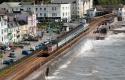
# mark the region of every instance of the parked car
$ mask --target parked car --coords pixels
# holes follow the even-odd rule
[[[43,43],[40,44],[35,47],[36,50],[46,50],[47,48],[47,46]]]
[[[0,46],[1,51],[2,50],[6,50],[6,46]]]
[[[45,41],[44,43],[45,45],[49,44],[49,41]]]
[[[22,54],[27,56],[32,54],[32,51],[28,50],[24,50],[23,49]]]
[[[25,41],[38,41],[38,38],[36,37],[28,36],[29,37],[23,40]]]
[[[3,61],[3,64],[9,65],[13,64],[16,60],[14,59],[11,59]]]
[[[10,53],[8,57],[15,58],[16,58],[15,53]]]
[[[35,47],[31,47],[30,50],[31,51],[35,51],[36,50]]]
[[[6,48],[7,52],[8,51],[12,49],[9,47]]]
[[[21,42],[18,44],[29,45],[30,45],[30,42]]]
[[[39,46],[35,46],[35,49],[38,50],[39,50]]]
[[[15,45],[14,47],[24,48],[24,46],[22,45]]]
[[[35,49],[37,50],[41,50],[43,47],[43,46],[39,44],[40,45],[37,45]]]

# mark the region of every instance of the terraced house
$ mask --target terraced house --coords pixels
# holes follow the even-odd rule
[[[85,16],[86,13],[87,15],[87,10],[93,8],[93,0],[51,0],[52,3],[70,3],[71,5],[71,13],[72,17],[76,16],[80,17],[80,18]]]
[[[81,18],[85,16],[86,13],[87,15],[87,10],[92,8],[93,6],[93,0],[51,0],[51,3],[47,4],[40,3],[35,5],[31,2],[5,2],[1,4],[0,3],[0,8],[4,10],[7,10],[9,12],[16,13],[20,13],[22,11],[29,11],[34,12],[34,11],[36,12],[36,16],[38,20],[38,21],[42,22],[41,21],[49,20],[47,19],[52,20],[63,20],[61,21],[65,20],[63,21],[68,22],[71,20],[71,17],[77,16]]]
[[[44,21],[48,19],[55,20],[66,20],[64,21],[69,22],[71,19],[71,4],[67,3],[58,3],[44,4],[37,4],[35,5],[31,2],[5,2],[1,4],[0,7],[2,9],[12,13],[20,13],[22,11],[28,11],[35,12],[36,14],[37,19],[40,21]]]
[[[8,45],[9,43],[18,42],[22,41],[25,34],[26,35],[36,36],[36,16],[34,16],[34,14],[28,12],[16,13],[9,13],[5,12],[7,13],[1,13],[0,16],[0,43],[2,44],[6,44]]]
[[[4,15],[4,14],[0,12],[0,44],[4,43],[4,44],[8,43],[7,28],[7,24],[6,15]]]

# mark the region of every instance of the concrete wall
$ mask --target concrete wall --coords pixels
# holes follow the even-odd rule
[[[48,62],[42,66],[36,71],[30,75],[26,78],[23,80],[46,80],[46,76],[48,76],[52,75],[52,74],[62,63],[62,59],[63,61],[65,57],[71,57],[67,55],[68,56],[64,56],[64,54],[68,52],[69,49],[67,49],[67,50],[59,55],[55,58]]]
[[[59,54],[59,55],[52,59],[48,62],[43,65],[37,70],[30,75],[26,78],[23,80],[46,80],[46,76],[48,76],[52,75],[53,71],[54,73],[55,71],[59,66],[63,64],[67,61],[70,59],[68,58],[73,58],[71,57],[77,54],[69,53],[68,53],[77,43],[78,45],[78,42],[82,39],[83,41],[83,38],[86,38],[82,36],[84,35],[81,35],[79,36],[72,41],[71,40],[71,44],[67,47],[69,48],[66,48],[66,50]]]

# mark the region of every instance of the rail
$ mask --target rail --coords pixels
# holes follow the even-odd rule
[[[97,25],[108,18],[113,16],[113,14],[110,14],[96,18],[96,20],[95,20],[88,25],[90,26],[89,30],[80,34],[79,35],[79,36],[75,38],[67,44],[61,47],[57,50],[52,53],[49,57],[45,58],[37,58],[33,56],[32,56],[28,58],[22,62],[13,66],[13,67],[3,70],[2,69],[3,75],[0,74],[0,80],[4,80],[6,78],[11,78],[11,80],[21,80],[23,79],[32,72],[37,69],[42,65],[46,63],[57,56],[58,55],[62,52],[66,50],[66,49],[70,47],[83,36],[87,35],[87,34],[93,30],[93,29],[97,27]],[[38,52],[35,53],[37,54],[41,54],[44,52],[42,51]]]

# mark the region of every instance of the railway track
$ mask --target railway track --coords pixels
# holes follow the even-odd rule
[[[89,33],[94,29],[96,28],[99,23],[100,25],[100,23],[108,18],[113,16],[113,14],[107,14],[107,15],[96,18],[95,20],[90,23],[89,28],[90,26],[89,30],[83,33],[80,34],[78,38],[76,38],[69,43],[60,48],[55,52],[48,57],[46,58],[40,57],[36,57],[36,55],[44,53],[42,52],[44,51],[37,52],[32,56],[26,59],[22,62],[13,66],[12,69],[8,69],[8,71],[6,71],[4,75],[1,76],[0,74],[0,80],[23,80],[23,78],[24,78],[34,71],[35,70],[39,68],[40,66],[44,64],[58,55],[73,44],[73,43],[77,41],[82,37]]]
[[[35,54],[27,58],[19,63],[15,65],[10,67],[11,68],[4,69],[6,70],[4,70],[0,72],[4,74],[2,75],[0,75],[0,80],[4,80],[4,78],[5,78],[11,74],[14,74],[19,70],[25,66],[23,65],[29,64],[27,63],[32,62],[35,57],[34,56],[41,53],[42,52],[44,51],[40,51]]]

